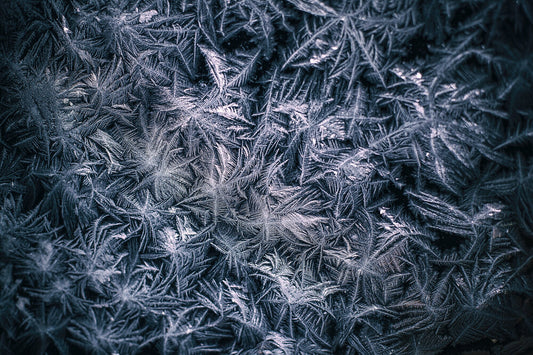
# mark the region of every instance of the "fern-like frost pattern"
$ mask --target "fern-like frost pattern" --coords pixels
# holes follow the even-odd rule
[[[0,354],[461,354],[476,350],[484,354],[527,354],[533,352],[532,264],[533,254],[533,7],[529,1],[357,0],[4,0],[0,10]]]

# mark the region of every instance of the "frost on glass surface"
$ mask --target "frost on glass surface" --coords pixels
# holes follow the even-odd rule
[[[524,354],[532,353],[533,117],[533,6],[527,1],[353,0],[87,0],[4,0],[0,10],[0,354],[461,354],[465,353]]]

